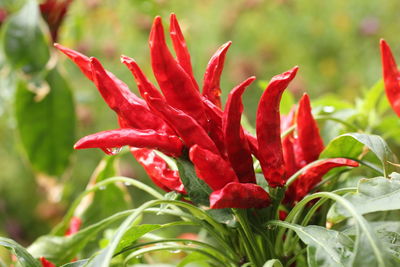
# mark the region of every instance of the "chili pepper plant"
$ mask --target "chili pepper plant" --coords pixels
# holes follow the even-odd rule
[[[127,56],[121,56],[121,61],[130,71],[141,97],[134,94],[125,83],[103,67],[99,60],[56,43],[55,47],[73,61],[86,77],[93,82],[106,103],[117,115],[119,128],[89,135],[76,142],[75,149],[99,148],[107,154],[88,187],[72,204],[63,220],[47,235],[40,237],[26,249],[9,239],[0,238],[0,244],[13,250],[22,266],[154,266],[158,260],[181,266],[397,266],[400,262],[399,236],[400,180],[396,156],[382,137],[385,118],[398,122],[388,104],[400,115],[400,75],[388,44],[381,40],[384,84],[379,83],[351,108],[341,108],[323,101],[312,109],[309,95],[305,93],[286,115],[280,112],[281,99],[284,92],[301,68],[296,66],[271,78],[263,92],[258,104],[255,127],[244,123],[242,97],[245,91],[250,89],[256,78],[251,76],[231,90],[224,106],[221,100],[220,78],[231,42],[224,43],[212,56],[207,66],[201,84],[194,77],[189,50],[176,17],[172,13],[169,25],[169,35],[175,56],[168,47],[161,18],[154,18],[149,39],[151,65],[157,85],[146,76],[135,60]],[[133,209],[127,209],[91,223],[82,216],[89,205],[96,205],[96,195],[106,188],[116,184],[135,187],[149,194],[152,199]],[[154,184],[165,193],[132,178],[113,176],[114,158],[129,151],[144,169]],[[167,216],[171,219],[167,223],[151,224],[142,219],[150,214],[157,219]],[[168,229],[186,229],[193,234],[181,236],[168,235]],[[388,133],[384,137],[394,143],[397,137]],[[162,260],[162,251],[171,256]],[[384,88],[389,101],[382,97]]]

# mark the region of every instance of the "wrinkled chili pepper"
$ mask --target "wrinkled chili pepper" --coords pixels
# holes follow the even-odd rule
[[[299,103],[296,121],[297,121],[297,134],[300,147],[301,147],[303,159],[308,163],[317,160],[324,147],[323,141],[319,133],[318,126],[312,115],[310,102],[308,94],[304,94]]]
[[[197,90],[199,90],[199,87],[194,77],[192,67],[190,55],[183,35],[177,19],[175,14],[172,13],[170,16],[170,37],[172,41],[173,46],[176,53],[177,60],[179,64],[186,72],[189,76]]]
[[[158,150],[166,154],[174,157],[178,157],[182,154],[183,144],[179,137],[174,135],[170,135],[165,133],[160,133],[153,130],[142,130],[126,128],[127,129],[118,129],[100,132],[95,134],[89,135],[84,137],[77,142],[74,147],[76,149],[99,148],[105,151],[111,151],[112,148],[119,148],[125,146],[129,146],[143,148],[149,148]]]
[[[143,167],[151,179],[156,185],[162,189],[167,192],[174,191],[184,194],[186,194],[184,187],[179,177],[178,171],[170,169],[168,165],[163,158],[156,154],[154,150],[142,148],[131,148],[131,152],[136,159]]]
[[[122,87],[110,76],[108,74],[97,59],[91,57],[91,66],[93,74],[93,81],[107,103],[118,115],[128,122],[129,126],[132,127],[142,129],[150,129],[162,131],[168,131],[168,127],[163,120],[152,113],[148,108],[145,102],[130,91],[128,87]]]
[[[147,102],[151,109],[161,117],[177,132],[184,142],[187,147],[191,147],[197,144],[208,150],[212,151],[214,153],[219,153],[217,148],[215,144],[207,134],[204,129],[200,126],[196,120],[182,111],[169,106],[166,102],[161,99],[151,97],[145,94],[145,98]]]
[[[160,17],[156,17],[153,24],[149,39],[152,68],[157,81],[166,99],[168,104],[183,111],[192,117],[205,129],[207,125],[207,120],[199,91],[195,87],[189,76],[185,71],[173,57],[170,52],[165,42],[164,31]]]
[[[46,0],[46,1],[39,5],[41,12],[41,13],[44,19],[47,23],[49,27],[53,42],[56,42],[58,37],[58,32],[61,25],[64,19],[69,7],[72,2],[72,0]]]
[[[208,99],[218,107],[222,108],[220,94],[221,96],[220,79],[223,70],[226,54],[232,42],[229,41],[220,47],[211,58],[209,62],[204,75],[203,84],[203,88],[202,95]]]
[[[311,166],[305,170],[289,188],[285,196],[285,201],[288,202],[295,203],[299,201],[307,195],[311,189],[321,181],[323,176],[330,170],[337,167],[355,167],[359,166],[359,163],[353,160],[348,159],[344,158],[334,158],[330,159],[325,159]]]
[[[210,207],[214,209],[231,208],[239,208],[243,209],[254,208],[264,208],[270,205],[271,201],[269,196],[267,192],[261,187],[255,184],[251,183],[243,183],[231,182],[224,186],[222,189],[212,192],[210,196]]]
[[[206,182],[213,190],[218,190],[223,188],[227,184],[231,182],[239,182],[238,178],[230,164],[220,156],[198,145],[193,145],[189,152],[189,156],[195,167],[196,172],[199,178]]]
[[[222,122],[223,131],[225,144],[229,160],[238,177],[240,182],[245,183],[254,183],[256,182],[251,153],[247,139],[241,126],[241,117],[243,110],[243,106],[241,98],[244,91],[255,79],[255,77],[251,77],[246,80],[233,89],[230,93],[226,104]]]
[[[388,99],[390,104],[395,112],[400,118],[400,73],[390,48],[385,40],[381,39],[380,43],[382,63],[383,78],[385,86],[386,95]]]
[[[280,133],[280,118],[279,107],[282,94],[290,82],[296,75],[298,68],[297,66],[292,69],[279,75],[273,77],[262,96],[258,107],[256,119],[256,125],[257,137],[259,148],[259,159],[262,170],[266,179],[271,187],[280,187],[284,185],[285,181],[285,168]]]

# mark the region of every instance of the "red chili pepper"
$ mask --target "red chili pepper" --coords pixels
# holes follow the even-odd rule
[[[280,132],[280,120],[279,107],[282,94],[290,82],[296,75],[298,67],[294,67],[294,68],[282,74],[273,77],[261,98],[257,112],[256,125],[257,137],[259,148],[259,160],[265,177],[271,187],[283,186],[285,182],[285,168],[281,141]]]
[[[198,92],[189,76],[185,71],[173,57],[168,49],[165,40],[163,27],[160,17],[156,17],[153,24],[149,39],[151,59],[154,74],[166,99],[168,104],[183,111],[192,117],[205,129],[207,125],[207,120],[202,102],[200,93]]]
[[[239,208],[243,209],[254,208],[264,208],[270,205],[271,201],[268,193],[261,187],[255,184],[251,183],[243,183],[231,182],[224,186],[222,189],[212,192],[210,196],[210,206],[212,209],[233,208]]]
[[[219,155],[212,152],[198,145],[195,145],[190,148],[189,155],[190,159],[193,163],[195,167],[195,170],[199,178],[201,179],[209,185],[211,189],[216,190],[222,189],[225,185],[231,182],[239,182],[238,178],[235,173],[230,164],[226,161]]]
[[[188,74],[197,90],[199,90],[198,84],[197,83],[194,77],[192,67],[190,55],[183,35],[177,19],[175,14],[172,13],[170,16],[170,37],[172,41],[175,52],[176,52],[177,60],[180,65],[186,72]]]
[[[169,128],[164,121],[155,115],[149,110],[145,101],[139,98],[126,87],[119,84],[117,80],[112,78],[97,59],[91,57],[91,67],[93,74],[93,81],[106,102],[114,111],[128,123],[130,127],[142,129],[150,129],[164,131]]]
[[[240,182],[245,183],[255,183],[256,181],[253,166],[253,160],[247,139],[241,126],[241,117],[243,110],[243,106],[241,98],[244,91],[255,79],[255,77],[251,77],[233,89],[230,93],[226,104],[222,122],[222,125],[225,143],[226,148],[229,160],[238,177]]]
[[[125,146],[156,149],[168,155],[178,157],[182,154],[183,144],[180,138],[177,136],[164,133],[160,133],[153,130],[142,130],[126,128],[124,129],[120,129],[105,131],[90,135],[84,137],[77,142],[74,147],[75,149],[98,148],[111,153],[111,148],[119,148]]]
[[[125,64],[129,69],[134,76],[140,93],[143,98],[144,98],[144,93],[147,92],[150,96],[155,97],[157,97],[163,99],[164,97],[153,84],[149,81],[140,68],[137,63],[133,59],[126,56],[121,56],[121,62]]]
[[[71,218],[70,222],[69,227],[66,232],[65,235],[65,236],[69,236],[78,232],[81,226],[82,222],[80,218],[75,216]]]
[[[59,27],[60,27],[68,10],[69,6],[72,2],[72,0],[47,0],[41,4],[39,6],[43,17],[44,19],[47,23],[49,27],[52,38],[54,42],[57,40]]]
[[[42,265],[42,267],[56,267],[56,265],[55,265],[49,261],[44,257],[40,257],[40,261]]]
[[[145,98],[150,108],[161,117],[175,130],[182,139],[187,147],[191,147],[197,144],[202,147],[215,153],[219,153],[217,148],[215,144],[205,131],[199,124],[195,119],[188,115],[184,112],[178,109],[174,108],[170,106],[164,101],[162,99],[150,97],[149,95],[145,94]]]
[[[186,194],[184,187],[179,177],[179,173],[169,168],[168,164],[166,163],[164,159],[156,154],[154,150],[147,149],[143,148],[131,148],[131,152],[136,159],[143,167],[151,179],[156,185],[162,189],[167,192],[174,191],[184,194]]]
[[[55,42],[54,46],[68,57],[79,67],[82,72],[89,80],[93,81],[92,73],[91,68],[90,58],[76,51],[63,46]],[[108,74],[111,76],[111,73]]]
[[[216,52],[211,58],[206,69],[204,77],[203,86],[203,90],[202,94],[213,103],[221,109],[221,97],[220,99],[221,92],[220,83],[220,79],[224,65],[226,54],[232,42],[229,41],[220,47]]]
[[[386,95],[393,109],[400,118],[400,73],[390,48],[385,40],[381,39],[380,43],[382,62],[383,77],[386,91]]]
[[[317,160],[324,147],[323,141],[320,135],[319,131],[318,126],[312,115],[310,101],[308,95],[304,94],[300,101],[296,119],[297,123],[297,133],[299,144],[301,148],[302,152],[302,156],[307,163]]]
[[[295,203],[305,197],[311,189],[320,182],[323,176],[329,171],[334,168],[347,166],[350,167],[358,167],[359,163],[353,160],[348,159],[344,158],[334,158],[330,159],[325,159],[313,165],[305,170],[289,188],[285,196],[286,197],[285,201]]]

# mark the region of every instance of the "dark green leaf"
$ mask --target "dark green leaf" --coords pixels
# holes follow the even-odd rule
[[[5,54],[8,61],[16,68],[23,68],[23,70],[29,73],[40,71],[45,67],[50,56],[48,43],[40,26],[40,14],[36,0],[28,0],[24,6],[7,20],[4,26],[3,39],[3,45]]]
[[[209,196],[212,192],[206,183],[197,177],[193,164],[191,162],[184,159],[178,158],[176,160],[181,180],[190,198],[195,204],[209,206]]]
[[[41,267],[41,264],[24,248],[13,240],[6,238],[0,237],[0,246],[3,246],[11,250],[14,255],[16,255],[22,267]]]
[[[75,127],[75,115],[72,94],[68,85],[55,68],[46,75],[46,81],[50,88],[50,92],[42,99],[37,95],[29,90],[26,82],[20,81],[17,88],[15,102],[15,108],[18,130],[24,148],[32,165],[37,171],[45,173],[49,175],[61,175],[69,163],[69,158],[72,151],[75,139],[74,135]]]
[[[115,251],[115,254],[119,252],[124,248],[130,245],[136,241],[145,234],[160,228],[162,227],[162,225],[154,224],[144,224],[140,225],[135,225],[131,227],[128,231],[126,231],[124,235],[120,241]]]

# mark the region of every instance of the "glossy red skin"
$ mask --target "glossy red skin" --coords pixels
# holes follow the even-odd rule
[[[185,71],[189,76],[193,84],[198,91],[199,87],[194,77],[192,67],[190,55],[183,35],[179,24],[175,14],[172,13],[170,16],[170,36],[176,54],[177,60],[179,64]]]
[[[381,54],[382,64],[383,78],[385,86],[386,95],[388,99],[390,104],[395,112],[400,118],[400,73],[390,48],[386,41],[382,39],[380,42]]]
[[[304,94],[300,101],[296,119],[297,123],[297,133],[299,144],[301,148],[302,152],[302,156],[305,162],[309,163],[318,159],[319,155],[323,151],[324,147],[323,141],[320,135],[318,126],[312,115],[310,101],[308,95]]]
[[[264,175],[270,186],[274,188],[283,186],[285,183],[285,167],[280,133],[280,116],[279,107],[282,94],[290,82],[296,75],[298,67],[294,67],[294,68],[282,74],[273,77],[262,96],[258,107],[256,119],[256,125],[257,137],[259,149],[258,154],[261,167]]]
[[[163,93],[168,104],[175,108],[179,109],[186,113],[195,119],[202,127],[206,129],[207,123],[207,118],[205,114],[203,104],[201,100],[201,95],[194,85],[190,77],[186,72],[173,57],[170,52],[165,41],[164,31],[160,17],[155,17],[149,39],[151,62],[154,75]]]
[[[178,134],[188,148],[196,144],[206,149],[218,154],[219,153],[218,149],[212,139],[208,135],[207,133],[196,120],[184,112],[168,105],[164,100],[157,98],[153,98],[147,95],[144,96],[146,100],[151,109],[166,121]]]
[[[353,160],[348,159],[344,158],[333,158],[331,159],[325,159],[306,169],[289,188],[285,196],[285,202],[295,203],[299,201],[307,195],[313,187],[314,187],[321,181],[323,176],[329,171],[334,168],[339,167],[358,167],[359,163]]]
[[[171,170],[165,160],[156,154],[154,150],[147,149],[143,148],[131,148],[131,152],[136,159],[143,167],[151,179],[156,185],[162,189],[167,192],[174,191],[184,194],[186,194],[184,187],[180,179],[178,171]]]
[[[117,148],[125,146],[156,149],[166,154],[174,157],[178,157],[182,154],[183,146],[181,139],[177,136],[164,133],[160,133],[153,130],[142,130],[127,128],[118,129],[100,132],[98,133],[86,136],[81,139],[75,144],[74,148],[77,149],[98,148],[105,149]]]
[[[227,184],[231,182],[240,182],[229,162],[223,159],[221,156],[199,146],[200,145],[195,145],[190,148],[189,155],[190,159],[194,165],[197,176],[210,186],[211,190],[218,190],[223,188]]]
[[[218,107],[220,108],[222,107],[221,103],[221,99],[220,94],[221,96],[220,80],[224,65],[226,54],[232,42],[229,41],[220,47],[211,58],[208,64],[204,75],[203,82],[203,89],[202,93],[204,97],[205,97]]]
[[[228,158],[239,179],[240,182],[245,183],[256,183],[255,174],[253,166],[253,160],[247,139],[241,126],[241,117],[243,110],[243,106],[241,98],[245,90],[255,79],[255,77],[251,77],[233,89],[228,96],[228,99],[225,108],[222,123],[225,145],[227,152]]]
[[[257,185],[252,183],[243,183],[231,182],[223,187],[221,190],[214,191],[210,196],[210,206],[212,209],[233,208],[247,209],[252,208],[264,208],[270,205],[271,201],[269,195],[264,189]]]

